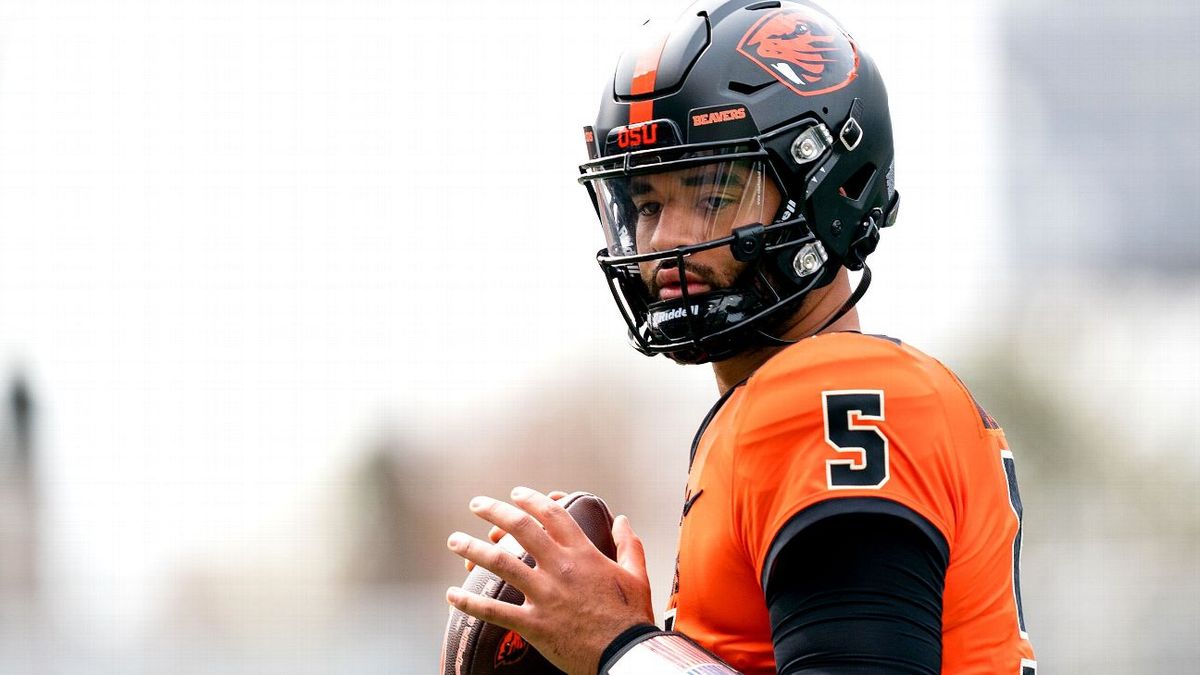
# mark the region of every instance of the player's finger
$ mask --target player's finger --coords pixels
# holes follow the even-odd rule
[[[469,507],[475,514],[512,535],[522,547],[537,559],[544,559],[554,557],[555,546],[539,521],[532,515],[510,504],[487,497],[480,496],[472,499]]]
[[[556,502],[549,497],[535,490],[523,487],[515,487],[511,494],[515,503],[538,519],[553,539],[564,545],[578,545],[588,540],[579,526],[562,505]]]
[[[447,539],[447,548],[466,559],[492,572],[511,585],[526,594],[534,588],[535,580],[532,569],[511,553],[496,545],[488,543],[460,532],[455,532]]]
[[[492,526],[488,532],[487,537],[492,543],[497,543],[505,536],[506,532],[497,526]],[[472,562],[468,560],[463,562],[468,572],[472,571],[476,565]]]
[[[614,521],[612,532],[617,551],[617,561],[619,565],[628,571],[641,577],[647,577],[644,547],[640,539],[633,530],[627,517],[619,514]]]
[[[521,632],[524,627],[522,606],[507,603],[468,592],[458,587],[450,587],[446,594],[446,600],[452,606],[465,613],[478,618],[486,622]]]
[[[494,543],[498,543],[507,533],[500,527],[492,526],[487,535],[488,540]],[[558,500],[566,497],[570,493],[560,490],[556,490],[548,493],[549,497],[554,500]],[[464,561],[465,568],[469,572],[473,570],[476,565],[470,561]]]

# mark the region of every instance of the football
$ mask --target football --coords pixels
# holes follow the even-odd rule
[[[451,607],[442,647],[441,675],[537,675],[561,673],[517,633],[485,622]],[[616,560],[616,546],[612,536],[613,516],[602,499],[590,493],[576,492],[558,500],[599,550],[611,559]],[[461,586],[466,591],[518,605],[525,601],[522,593],[482,567],[475,566]],[[498,544],[518,555],[527,565],[534,566],[533,557],[524,551],[511,535],[506,535]]]

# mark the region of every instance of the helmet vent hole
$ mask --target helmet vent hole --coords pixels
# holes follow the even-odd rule
[[[872,180],[876,171],[875,165],[871,163],[867,163],[861,167],[840,187],[838,191],[840,195],[850,201],[856,202],[860,200],[865,190]]]
[[[732,81],[728,83],[729,90],[739,94],[746,95],[753,94],[764,89],[769,86],[776,83],[778,80],[771,79],[766,82],[754,84]]]
[[[826,115],[828,115],[829,111],[828,107],[822,107],[822,113]]]

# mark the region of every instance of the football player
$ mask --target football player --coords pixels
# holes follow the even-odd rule
[[[641,544],[623,516],[614,524],[618,561],[602,556],[549,496],[518,487],[511,503],[479,497],[470,509],[520,541],[539,563],[530,569],[499,546],[455,532],[449,548],[523,590],[525,605],[509,605],[451,588],[447,601],[464,612],[517,631],[561,669],[575,673],[1034,673],[1037,665],[1024,626],[1019,585],[1022,511],[1011,453],[1001,429],[943,364],[895,338],[861,334],[854,306],[871,280],[865,260],[897,215],[892,136],[886,92],[877,66],[855,39],[820,8],[808,2],[730,0],[696,3],[666,26],[646,25],[653,38],[623,56],[585,138],[590,160],[580,168],[608,242],[597,258],[637,350],[687,363],[711,363],[721,394],[692,443],[673,588],[663,629],[654,626]],[[847,270],[863,271],[853,289]]]

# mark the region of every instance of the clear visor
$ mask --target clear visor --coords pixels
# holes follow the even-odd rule
[[[778,204],[778,192],[771,183],[764,162],[756,159],[731,159],[714,161],[669,171],[613,176],[588,180],[593,189],[610,255],[618,257],[666,251],[726,237],[737,227],[758,223],[770,223]]]

